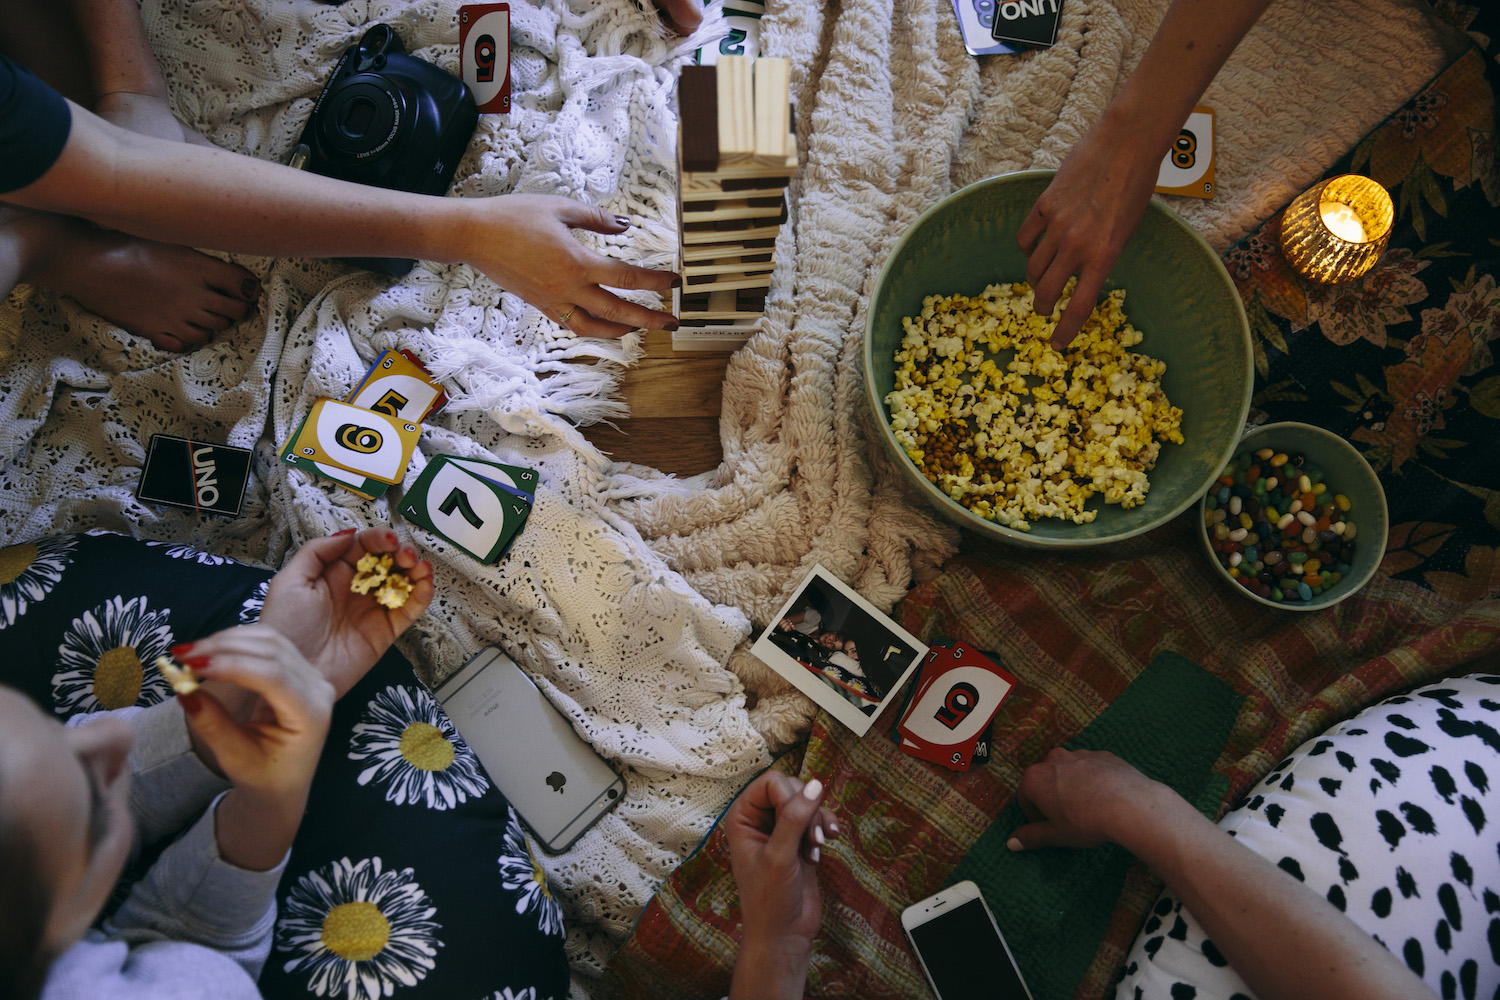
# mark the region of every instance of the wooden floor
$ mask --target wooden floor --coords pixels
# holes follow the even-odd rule
[[[646,356],[623,377],[622,394],[631,409],[631,417],[616,422],[618,430],[603,423],[582,429],[586,437],[614,460],[635,462],[685,477],[714,469],[722,459],[718,428],[724,375],[731,352],[688,351],[673,352],[670,332],[653,331],[645,335]]]

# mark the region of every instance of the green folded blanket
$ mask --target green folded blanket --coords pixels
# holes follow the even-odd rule
[[[1049,849],[1013,853],[1005,846],[1013,831],[1027,821],[1014,801],[992,823],[953,872],[949,884],[970,878],[980,886],[1036,1000],[1064,1000],[1072,995],[1104,937],[1133,856],[1115,844],[1087,850]],[[1210,816],[1228,791],[1228,781],[1210,771],[1222,751],[1244,698],[1185,657],[1170,652],[1159,654],[1104,712],[1068,744],[1069,749],[1110,750],[1150,777],[1164,782]]]

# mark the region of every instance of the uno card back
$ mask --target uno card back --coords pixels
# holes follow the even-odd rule
[[[473,94],[480,113],[508,113],[511,109],[511,82],[509,68],[509,47],[510,7],[508,3],[467,4],[459,8],[461,78]]]
[[[154,434],[149,442],[137,494],[141,500],[208,512],[237,516],[240,512],[247,483],[252,452],[247,449],[209,443],[172,435]]]

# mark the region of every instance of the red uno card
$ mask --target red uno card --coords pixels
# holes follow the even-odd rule
[[[481,113],[509,113],[511,102],[511,84],[509,70],[509,42],[510,8],[508,3],[467,4],[459,8],[461,78],[469,88]]]
[[[902,749],[909,754],[959,771],[968,770],[978,741],[1005,698],[1017,683],[1013,676],[965,643],[958,643],[951,647],[934,646],[929,651],[911,704],[898,726]]]

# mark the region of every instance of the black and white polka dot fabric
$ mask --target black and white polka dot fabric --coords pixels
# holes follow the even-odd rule
[[[1500,997],[1500,722],[1500,676],[1478,675],[1439,682],[1381,703],[1304,744],[1260,783],[1219,822],[1223,829],[1315,890],[1404,961],[1442,998]],[[1129,956],[1115,1000],[1229,1000],[1253,995],[1171,892],[1160,896]]]

